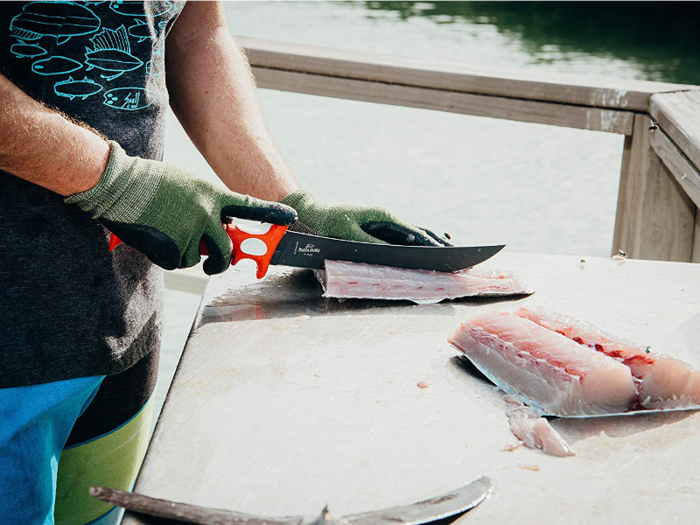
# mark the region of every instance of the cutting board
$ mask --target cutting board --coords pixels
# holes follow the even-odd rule
[[[700,265],[592,258],[582,268],[579,258],[504,252],[481,267],[515,271],[537,291],[533,296],[514,300],[471,299],[419,306],[410,303],[325,299],[311,272],[274,267],[263,281],[256,281],[251,266],[236,267],[211,279],[159,421],[135,490],[147,495],[206,506],[267,515],[316,514],[326,503],[336,516],[425,500],[487,474],[496,486],[492,497],[460,519],[464,523],[691,523],[700,513],[700,412],[569,420],[553,419],[552,424],[576,450],[577,457],[557,458],[524,448],[507,453],[503,447],[516,441],[509,431],[501,393],[460,358],[445,340],[457,323],[483,308],[511,310],[523,305],[539,305],[576,316],[700,367]]]

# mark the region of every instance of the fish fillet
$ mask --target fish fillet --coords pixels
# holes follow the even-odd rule
[[[537,415],[517,398],[507,394],[503,397],[507,405],[506,413],[511,431],[527,448],[540,449],[547,454],[560,457],[571,456],[575,454],[560,434],[554,430],[546,419]]]
[[[629,368],[604,354],[578,344],[529,320],[511,314],[489,312],[474,317],[462,323],[449,338],[450,343],[465,354],[472,362],[500,387],[508,393],[517,394],[531,406],[541,409],[543,413],[564,416],[596,415],[625,412],[636,399],[636,387]]]
[[[639,402],[643,408],[650,409],[688,408],[700,404],[700,373],[684,361],[652,352],[649,347],[617,336],[600,329],[593,324],[540,308],[520,308],[515,315],[528,319],[552,331],[559,333],[581,345],[588,347],[615,359],[628,367],[638,381]]]
[[[409,300],[419,303],[436,303],[442,300],[471,296],[490,296],[530,294],[535,292],[513,273],[479,269],[470,269],[452,273],[405,269],[359,263],[326,260],[325,271],[316,273],[324,288],[324,297],[399,300]]]

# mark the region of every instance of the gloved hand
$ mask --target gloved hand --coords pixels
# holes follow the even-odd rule
[[[269,202],[221,189],[175,165],[128,156],[116,142],[110,142],[111,150],[106,170],[97,185],[88,191],[67,197],[64,202],[77,205],[125,242],[143,253],[154,263],[168,270],[193,266],[200,261],[200,241],[204,241],[210,255],[202,268],[209,275],[225,271],[231,263],[232,243],[222,226],[226,216],[278,224],[290,224],[297,218],[293,208],[277,203]]]
[[[385,242],[390,244],[436,246],[450,246],[449,242],[431,231],[402,221],[385,208],[345,204],[329,205],[318,201],[307,190],[297,190],[284,197],[280,202],[290,206],[298,212],[299,220],[290,229],[305,233],[348,240],[373,243]]]

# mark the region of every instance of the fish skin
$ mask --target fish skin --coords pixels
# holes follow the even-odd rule
[[[632,375],[640,381],[638,388],[640,405],[647,409],[689,408],[700,405],[700,372],[684,361],[654,352],[647,353],[647,346],[609,333],[588,322],[541,308],[521,308],[516,311],[515,315],[528,319],[548,329],[561,334],[578,343],[615,359],[630,368]]]
[[[319,271],[317,275],[325,290],[324,297],[393,300],[408,300],[420,303],[436,303],[443,300],[471,296],[496,296],[530,294],[535,292],[513,273],[479,269],[472,269],[451,273],[405,269],[351,262],[326,260],[325,265],[325,272]]]
[[[511,431],[527,448],[538,449],[549,455],[560,457],[575,456],[576,454],[558,432],[552,428],[547,419],[539,416],[514,396],[507,394],[503,398],[506,403],[506,413]]]
[[[65,43],[72,37],[86,35],[98,31],[101,25],[101,21],[90,9],[75,2],[57,1],[53,2],[30,2],[25,5],[22,12],[13,18],[10,24],[11,35],[26,40],[37,40],[44,36],[56,37],[58,46]]]
[[[461,323],[447,340],[463,353],[496,384],[508,393],[515,394],[529,405],[537,408],[544,414],[563,416],[599,415],[626,412],[635,401],[637,394],[635,384],[629,369],[617,361],[591,349],[582,346],[529,320],[507,313],[485,312]]]

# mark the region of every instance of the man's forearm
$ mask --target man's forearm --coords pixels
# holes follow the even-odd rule
[[[283,159],[267,128],[257,97],[247,61],[231,36],[225,24],[223,6],[216,2],[191,2],[186,6],[168,38],[166,56],[167,78],[171,99],[171,106],[191,139],[223,182],[232,190],[268,200],[278,200],[299,187],[294,175]]]
[[[100,136],[86,128],[72,122],[56,111],[50,109],[28,96],[4,76],[0,74],[0,169],[64,196],[88,190],[96,184],[104,171],[109,155],[109,145]]]

